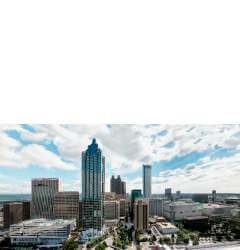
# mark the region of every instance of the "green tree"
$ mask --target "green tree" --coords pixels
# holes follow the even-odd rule
[[[71,239],[69,240],[64,241],[63,246],[63,250],[74,250],[78,248],[78,242]]]

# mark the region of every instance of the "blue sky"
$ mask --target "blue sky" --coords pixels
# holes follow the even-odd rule
[[[31,178],[42,177],[59,177],[63,183],[64,190],[77,190],[81,192],[81,152],[86,149],[94,136],[106,157],[106,190],[109,191],[109,182],[111,175],[119,174],[127,183],[127,191],[136,188],[142,188],[142,164],[152,164],[153,193],[163,193],[165,188],[170,187],[175,191],[180,190],[184,192],[210,192],[213,188],[220,192],[239,192],[240,158],[240,125],[234,125],[110,125],[36,125],[0,125],[0,193],[31,193]]]

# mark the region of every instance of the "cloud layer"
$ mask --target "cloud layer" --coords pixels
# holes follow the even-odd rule
[[[52,169],[68,172],[80,173],[81,157],[81,152],[86,149],[92,138],[96,137],[99,144],[102,149],[107,161],[107,181],[111,174],[120,174],[127,180],[129,192],[132,188],[142,187],[141,172],[142,164],[148,163],[153,165],[153,193],[164,192],[164,187],[171,187],[186,192],[209,192],[213,189],[232,192],[237,191],[237,181],[239,177],[240,139],[240,125],[152,125],[26,125],[0,125],[0,168],[6,168],[25,169],[34,166],[44,171]],[[70,188],[71,179],[66,185]],[[77,188],[81,184],[76,181]]]

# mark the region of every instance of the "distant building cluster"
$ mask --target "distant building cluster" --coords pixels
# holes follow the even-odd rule
[[[240,199],[236,197],[227,197],[220,199],[215,189],[210,195],[206,194],[184,194],[179,190],[174,193],[170,187],[166,188],[164,194],[158,196],[152,194],[152,165],[142,165],[142,189],[132,189],[129,195],[126,191],[126,182],[121,179],[120,175],[111,177],[110,184],[110,192],[105,192],[105,158],[95,139],[94,138],[86,150],[82,152],[82,195],[81,200],[79,192],[73,191],[63,191],[61,181],[57,178],[38,178],[32,179],[32,197],[31,201],[27,201],[7,203],[3,204],[3,225],[4,229],[8,229],[12,244],[16,246],[20,245],[25,247],[29,244],[53,246],[61,245],[65,240],[69,238],[71,231],[77,228],[81,233],[82,240],[86,241],[103,235],[107,227],[118,225],[120,221],[124,223],[131,223],[136,231],[143,233],[150,232],[157,238],[161,235],[175,234],[180,230],[174,225],[180,221],[189,228],[197,229],[198,226],[208,222],[209,218],[216,217],[230,217],[239,213]],[[143,249],[147,247],[147,244],[142,244]]]

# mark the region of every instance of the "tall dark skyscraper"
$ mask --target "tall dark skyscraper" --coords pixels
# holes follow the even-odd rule
[[[103,230],[104,216],[104,194],[105,186],[104,188],[105,180],[105,159],[95,139],[93,139],[92,144],[88,146],[88,149],[82,153],[82,206],[83,210],[82,213],[83,233],[86,235],[90,233],[92,237],[94,236],[101,235]]]
[[[121,178],[119,174],[117,178],[116,177],[116,180],[114,176],[111,177],[110,190],[111,192],[115,192],[116,194],[120,194],[125,196],[126,194],[126,184],[123,180],[122,182]]]

